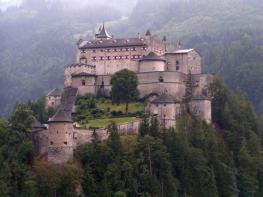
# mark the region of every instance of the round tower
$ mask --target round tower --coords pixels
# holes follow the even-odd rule
[[[166,60],[160,57],[155,53],[154,52],[150,52],[148,55],[143,57],[139,62],[139,72],[148,72],[161,71],[165,71],[166,69]]]
[[[50,119],[48,123],[49,127],[48,134],[48,160],[54,163],[64,163],[73,159],[73,123],[71,118],[70,113],[64,110],[58,110],[58,112]]]

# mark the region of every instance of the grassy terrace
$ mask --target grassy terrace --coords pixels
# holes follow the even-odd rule
[[[113,105],[111,101],[112,100],[105,100],[103,103],[101,100],[97,102],[97,107],[101,109],[105,109],[103,110],[108,111],[109,109],[110,113],[112,111],[123,111],[121,112],[125,113],[125,104],[116,105],[116,104]],[[140,111],[144,111],[144,104],[142,103],[131,103],[130,105],[129,103],[129,108],[128,112],[133,113]]]
[[[122,117],[118,118],[103,118],[99,119],[89,120],[88,124],[84,125],[88,128],[104,128],[108,126],[111,122],[114,122],[118,124],[129,122],[137,120],[137,118],[135,117]]]
[[[137,120],[140,115],[144,113],[144,109],[145,105],[144,103],[136,102],[129,104],[128,112],[126,115],[125,108],[125,104],[112,104],[111,100],[103,99],[97,99],[92,95],[87,95],[78,98],[77,103],[76,112],[74,115],[75,121],[87,128],[104,128],[108,126],[112,122],[119,124],[130,122]]]

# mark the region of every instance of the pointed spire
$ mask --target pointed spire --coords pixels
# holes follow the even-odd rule
[[[177,49],[181,49],[182,48],[182,44],[180,40],[178,40],[177,45]]]
[[[151,33],[149,29],[146,31],[145,37],[146,36],[151,36]]]
[[[104,21],[102,27],[99,28],[99,32],[100,33],[96,34],[96,38],[100,38],[98,39],[104,38],[109,39],[107,38],[112,38],[108,33],[105,27]]]
[[[163,36],[163,40],[161,41],[166,42],[167,41],[167,37],[165,36]]]

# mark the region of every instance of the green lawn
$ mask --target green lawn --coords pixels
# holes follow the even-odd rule
[[[104,109],[106,112],[108,108],[110,112],[113,111],[123,111],[121,112],[125,113],[125,104],[120,104],[118,105],[114,104],[114,106],[110,100],[105,100],[103,103],[100,99],[100,101],[97,101],[97,107],[101,109]],[[129,104],[129,108],[128,112],[133,113],[140,111],[144,111],[144,104],[142,103],[131,103]]]
[[[108,126],[112,121],[118,124],[129,122],[137,120],[137,118],[135,117],[123,117],[119,118],[111,118],[99,119],[89,120],[88,124],[86,124],[86,127],[89,128],[93,127],[94,128],[104,128]]]

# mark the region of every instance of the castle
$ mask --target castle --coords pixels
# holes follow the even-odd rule
[[[175,46],[167,42],[166,37],[160,39],[156,36],[151,35],[149,29],[143,37],[138,36],[133,38],[115,38],[108,33],[104,25],[103,25],[95,36],[93,40],[78,40],[77,47],[76,63],[65,67],[64,74],[64,89],[63,94],[56,89],[50,92],[47,96],[47,107],[51,107],[57,109],[57,113],[49,120],[48,129],[39,129],[39,123],[36,129],[38,133],[35,137],[37,142],[42,145],[41,153],[47,152],[49,160],[58,163],[63,163],[73,158],[73,151],[78,145],[90,141],[90,135],[74,127],[71,116],[75,101],[76,95],[84,95],[87,93],[97,94],[98,92],[102,93],[106,96],[110,96],[111,85],[110,83],[111,77],[114,73],[123,69],[128,69],[136,73],[138,78],[138,88],[141,98],[147,99],[148,103],[145,110],[151,114],[156,115],[160,123],[167,127],[174,127],[177,119],[181,112],[183,99],[185,95],[187,78],[191,75],[193,83],[192,97],[188,104],[191,112],[209,124],[211,121],[211,102],[208,92],[208,85],[214,80],[212,75],[202,73],[202,59],[199,53],[194,49],[182,49],[180,42]],[[132,130],[138,130],[139,123],[134,123],[131,125],[122,126],[122,132],[128,132]],[[103,129],[101,138],[107,138],[107,133]]]

